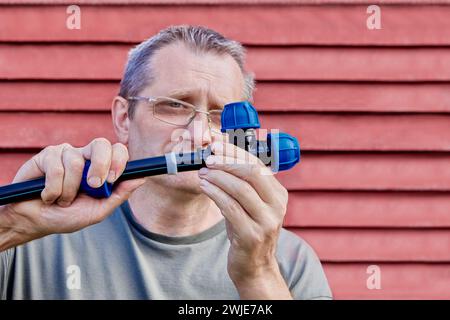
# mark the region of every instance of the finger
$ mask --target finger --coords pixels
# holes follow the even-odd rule
[[[41,161],[38,158],[43,156],[42,150],[40,154],[35,155],[30,159],[23,164],[18,171],[12,181],[12,183],[16,183],[25,181],[41,177],[45,175],[44,168],[40,166]]]
[[[40,158],[41,162],[40,166],[44,166],[45,178],[45,187],[41,193],[41,197],[44,203],[49,205],[58,199],[62,192],[63,183],[64,175],[64,168],[61,157],[62,149],[63,148],[53,147],[47,150],[44,157]]]
[[[208,168],[222,170],[232,174],[243,180],[247,181],[256,191],[264,202],[271,203],[275,197],[282,194],[284,188],[274,176],[270,174],[266,174],[265,170],[271,170],[268,168],[258,164],[246,163],[241,163],[232,157],[211,155],[205,160],[205,162]]]
[[[120,143],[117,143],[112,146],[112,156],[110,168],[109,173],[107,179],[108,182],[112,183],[122,174],[125,169],[127,162],[129,158],[128,150],[126,146]]]
[[[205,179],[200,179],[200,187],[203,191],[217,206],[221,211],[224,216],[233,226],[239,235],[243,236],[255,229],[254,228],[255,224],[251,219],[244,211],[240,204],[230,196],[218,187],[211,183]]]
[[[64,148],[62,154],[62,160],[64,168],[64,177],[62,189],[62,192],[57,202],[60,206],[64,207],[68,207],[73,201],[76,197],[79,189],[82,177],[85,161],[81,153],[77,150],[73,148]]]
[[[231,143],[223,142],[223,140],[217,139],[211,145],[211,149],[214,155],[221,155],[243,160],[247,162],[257,164],[264,165],[260,159],[256,156],[250,153],[244,149],[237,146]]]
[[[113,192],[110,197],[100,200],[99,199],[100,203],[99,207],[101,208],[94,217],[93,223],[97,223],[102,221],[113,212],[115,208],[116,208],[129,198],[134,191],[141,186],[146,182],[145,178],[131,180],[123,181],[116,185]]]
[[[226,143],[228,140],[228,134],[220,132],[220,130],[217,132],[213,132],[216,134],[212,135],[212,144],[217,141],[217,142],[222,143]]]
[[[262,200],[254,188],[250,184],[227,172],[220,170],[212,170],[205,168],[199,169],[199,178],[205,179],[221,189],[238,202],[242,207],[258,224],[265,223],[268,218],[263,212],[267,212],[267,205]]]
[[[87,174],[87,181],[90,186],[94,188],[100,187],[105,181],[108,175],[111,163],[112,149],[111,143],[107,139],[103,138],[97,138],[85,147],[82,148],[82,152],[84,157],[91,160],[91,164]]]

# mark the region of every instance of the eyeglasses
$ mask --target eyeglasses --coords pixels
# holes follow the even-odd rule
[[[154,97],[132,96],[127,99],[129,100],[140,101],[144,101],[153,106],[153,116],[159,120],[172,125],[183,126],[190,124],[195,117],[196,113],[201,113],[207,115],[209,125],[217,128],[221,128],[221,118],[222,110],[218,110],[204,111],[197,108],[192,104],[179,100],[167,97]]]

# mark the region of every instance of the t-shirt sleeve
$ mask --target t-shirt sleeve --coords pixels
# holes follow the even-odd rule
[[[0,252],[0,300],[6,300],[7,296],[8,283],[9,281],[11,271],[12,261],[15,252],[15,248],[12,248],[7,250]]]
[[[321,263],[318,257],[310,245],[298,236],[289,231],[282,229],[280,236],[278,247],[277,256],[282,274],[285,279],[287,284],[294,299],[299,300],[328,300],[332,299],[332,293],[326,276]]]

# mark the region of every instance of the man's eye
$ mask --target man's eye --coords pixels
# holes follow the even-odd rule
[[[183,106],[181,103],[177,102],[170,102],[169,105],[169,107],[176,108],[182,108]]]

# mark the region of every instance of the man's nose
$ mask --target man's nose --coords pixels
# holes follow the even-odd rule
[[[192,147],[195,149],[199,147],[206,148],[212,142],[212,138],[209,123],[208,115],[204,113],[197,112],[194,117],[190,124],[188,129],[193,139],[191,139],[192,143]]]

